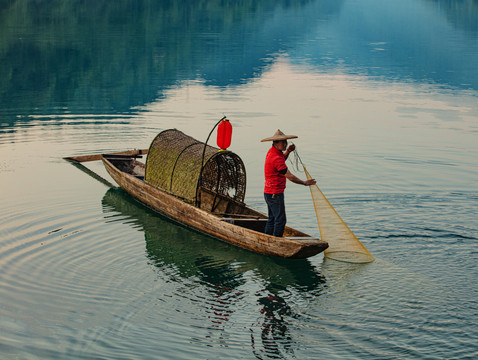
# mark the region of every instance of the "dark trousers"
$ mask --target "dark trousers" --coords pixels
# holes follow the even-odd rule
[[[286,223],[286,216],[284,198],[284,194],[268,194],[264,193],[264,197],[268,208],[268,220],[266,224],[265,231],[266,234],[273,235],[278,237],[282,237],[283,235]]]

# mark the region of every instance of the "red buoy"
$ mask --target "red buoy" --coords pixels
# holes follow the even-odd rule
[[[230,146],[232,137],[232,126],[228,119],[223,119],[218,126],[217,135],[217,143],[218,147],[222,150],[225,150]]]

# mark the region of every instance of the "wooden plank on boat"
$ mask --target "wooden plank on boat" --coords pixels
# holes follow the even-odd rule
[[[224,213],[218,213],[214,212],[215,215],[221,216],[223,217],[222,220],[230,218],[239,218],[256,219],[256,220],[260,219],[264,219],[257,215],[238,214]],[[266,218],[265,218],[266,220],[268,219]]]
[[[236,221],[245,222],[267,222],[268,219],[265,219],[257,217],[224,217],[220,219],[223,221],[233,223]]]
[[[84,155],[69,157],[64,157],[63,159],[67,160],[67,161],[80,163],[84,162],[95,161],[101,160],[102,156],[109,156],[113,155],[124,156],[133,156],[144,155],[148,153],[148,149],[134,149],[136,150],[131,150],[127,151],[119,152],[104,154],[96,154]]]
[[[311,237],[289,237],[289,236],[285,238],[296,241],[320,241],[320,239],[319,238]]]

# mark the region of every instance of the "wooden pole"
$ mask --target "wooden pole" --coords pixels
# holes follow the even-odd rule
[[[144,149],[140,150],[136,149],[137,150],[131,150],[127,151],[119,152],[104,154],[95,154],[66,157],[62,158],[68,161],[79,163],[92,161],[96,161],[101,160],[102,156],[105,155],[127,155],[136,156],[143,155],[148,153],[148,149]]]

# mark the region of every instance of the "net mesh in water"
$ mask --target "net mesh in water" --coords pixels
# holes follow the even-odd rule
[[[321,239],[329,243],[329,247],[324,252],[325,257],[340,261],[355,263],[366,263],[371,262],[375,259],[348,227],[324,195],[317,185],[313,185],[308,187],[310,188],[319,227]],[[307,179],[312,178],[304,165],[304,169]]]

